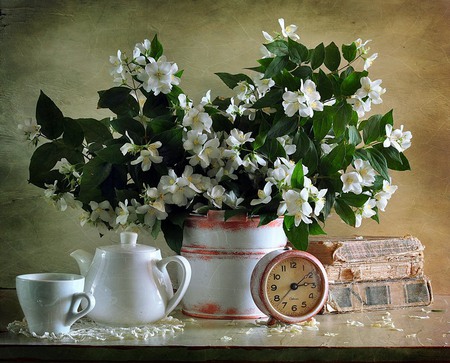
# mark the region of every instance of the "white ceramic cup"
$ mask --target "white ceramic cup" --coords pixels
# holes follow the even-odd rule
[[[85,280],[84,276],[75,274],[59,273],[37,273],[33,274],[20,275],[16,277],[16,289],[20,305],[27,321],[30,332],[34,332],[38,335],[42,335],[47,332],[57,334],[68,333],[73,323],[90,312],[95,307],[95,300],[92,294],[83,292]],[[87,303],[83,305],[83,310],[77,311],[83,298]]]

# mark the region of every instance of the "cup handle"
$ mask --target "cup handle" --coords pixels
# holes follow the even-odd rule
[[[66,322],[66,326],[71,326],[75,321],[88,314],[95,306],[95,300],[94,296],[90,293],[82,292],[77,293],[73,294],[72,299],[71,305],[67,317]],[[87,300],[87,304],[85,308],[80,311],[77,310],[83,298]]]
[[[181,256],[171,256],[158,261],[157,264],[158,268],[161,270],[163,274],[168,274],[166,267],[168,263],[173,262],[177,263],[179,268],[182,273],[182,280],[176,292],[169,300],[167,304],[165,312],[165,316],[172,312],[181,300],[185,293],[189,285],[191,278],[191,267],[187,259]]]

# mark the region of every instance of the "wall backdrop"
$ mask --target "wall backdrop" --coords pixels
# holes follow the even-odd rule
[[[35,115],[35,108],[40,89],[49,95],[67,116],[102,118],[110,114],[96,109],[97,90],[111,88],[109,57],[119,49],[131,52],[135,44],[157,33],[169,60],[175,61],[184,72],[181,85],[185,92],[198,101],[207,89],[213,89],[213,96],[231,94],[214,73],[219,72],[239,73],[246,67],[253,67],[260,56],[259,47],[264,41],[261,31],[279,31],[277,18],[284,18],[287,24],[297,24],[302,42],[311,48],[322,42],[350,43],[358,38],[371,39],[371,51],[380,54],[371,69],[371,79],[381,78],[387,91],[376,111],[383,114],[393,108],[396,125],[404,124],[413,134],[413,145],[406,153],[413,171],[393,174],[393,183],[399,186],[379,224],[368,219],[359,230],[348,227],[335,218],[327,222],[326,229],[330,235],[415,235],[425,246],[425,272],[431,278],[434,291],[441,294],[450,294],[449,275],[450,196],[448,147],[450,143],[449,123],[450,69],[450,0],[342,0],[279,0],[176,0],[78,1],[0,0],[0,288],[13,288],[16,274],[43,271],[76,271],[76,263],[68,256],[73,249],[82,248],[93,251],[95,246],[109,244],[119,239],[113,233],[100,239],[95,230],[80,228],[78,212],[58,212],[44,201],[41,190],[27,183],[29,161],[33,148],[23,140],[16,125]],[[164,247],[164,241],[143,236],[140,242]]]

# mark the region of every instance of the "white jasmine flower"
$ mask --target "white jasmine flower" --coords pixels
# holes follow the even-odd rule
[[[90,220],[94,222],[98,220],[99,218],[103,221],[108,223],[111,219],[111,207],[110,202],[106,200],[100,203],[93,201],[90,202],[89,205],[92,211],[90,215]]]
[[[191,129],[200,132],[205,131],[209,132],[212,125],[212,120],[208,113],[204,112],[203,107],[199,106],[200,107],[195,107],[188,110],[184,117],[182,122],[183,126],[187,127],[191,127]]]
[[[241,204],[244,200],[244,198],[239,197],[239,199],[233,191],[231,191],[225,194],[225,198],[223,201],[225,204],[234,209],[237,209],[240,203]]]
[[[352,192],[355,194],[361,194],[362,192],[362,186],[361,184],[363,180],[359,173],[355,171],[354,171],[346,173],[340,176],[340,178],[343,183],[343,187],[342,191],[345,193]]]
[[[146,63],[146,57],[150,57],[151,49],[151,44],[150,40],[146,39],[141,43],[137,43],[135,46],[133,53],[133,61],[141,65],[145,65]]]
[[[26,139],[26,140],[35,141],[37,144],[37,140],[40,134],[41,127],[42,126],[37,124],[37,121],[31,118],[27,119],[23,123],[18,125],[18,130],[19,128],[23,132]]]
[[[264,75],[263,73],[258,73],[253,77],[253,81],[257,89],[259,98],[263,97],[275,84],[274,80],[271,78],[264,78],[263,79]]]
[[[352,109],[357,112],[359,118],[360,118],[364,117],[365,113],[370,111],[371,109],[371,100],[372,99],[368,98],[365,100],[362,99],[358,96],[354,95],[350,98],[347,98],[347,104],[348,102],[351,106],[352,104]]]
[[[315,204],[314,207],[314,215],[318,216],[323,209],[325,205],[326,201],[325,196],[328,190],[329,189],[324,189],[318,190],[318,188],[311,184],[309,188],[309,196]]]
[[[257,193],[258,195],[258,199],[252,199],[250,203],[252,206],[262,204],[266,204],[270,202],[272,198],[271,197],[272,187],[273,183],[267,182],[264,187],[263,190],[259,189]]]
[[[362,99],[368,96],[373,104],[378,104],[382,103],[381,95],[382,95],[387,91],[379,85],[383,82],[379,78],[379,80],[372,81],[367,77],[362,77],[360,81],[361,87],[356,91],[355,95]]]
[[[385,126],[386,134],[386,138],[383,143],[383,146],[387,148],[393,146],[398,152],[403,152],[411,146],[411,141],[412,135],[410,131],[403,132],[403,125],[401,125],[400,129],[396,129],[393,131],[392,125],[388,124]]]
[[[219,144],[220,145],[218,138],[213,139],[209,140],[204,144],[202,149],[198,155],[195,155],[189,158],[190,160],[190,165],[194,166],[199,163],[203,168],[207,168],[211,163],[212,159],[221,157],[220,156]]]
[[[374,53],[369,57],[364,59],[364,70],[367,71],[369,67],[373,64],[374,60],[378,57],[378,53]]]
[[[117,56],[110,56],[109,60],[113,67],[111,68],[110,73],[112,75],[118,74],[122,74],[124,70],[123,66],[122,57],[122,53],[119,49],[117,52]]]
[[[172,90],[172,85],[179,85],[180,79],[174,75],[178,71],[178,67],[176,63],[167,62],[165,57],[161,56],[157,62],[152,58],[148,59],[151,61],[145,67],[144,71],[140,72],[137,77],[143,84],[143,88],[148,92],[153,91],[156,96],[160,93],[167,94]]]
[[[361,185],[364,186],[371,186],[375,182],[375,178],[376,174],[375,170],[373,169],[368,161],[363,161],[362,159],[358,159],[354,161],[354,166],[356,171],[358,172],[362,179]]]
[[[264,31],[262,31],[262,33],[264,37],[267,41],[272,42],[274,41],[274,38],[268,33]]]
[[[227,108],[225,112],[230,116],[230,119],[233,123],[234,121],[238,115],[243,115],[245,109],[246,108],[241,105],[236,105],[235,102],[234,98],[232,97],[230,101],[231,102],[230,104]]]
[[[241,81],[237,83],[236,87],[232,90],[236,93],[236,97],[240,100],[245,102],[254,103],[256,100],[254,93],[255,89],[255,87],[247,82],[248,81]]]
[[[197,154],[201,151],[204,144],[207,140],[207,135],[205,134],[200,133],[196,130],[191,130],[187,132],[185,141],[183,143],[183,148],[187,151],[192,151],[192,152]]]
[[[74,165],[70,164],[66,158],[62,158],[62,159],[58,161],[55,165],[54,169],[57,169],[60,174],[68,176],[72,176],[76,178],[80,178],[80,174],[76,171],[76,169]]]
[[[215,185],[212,189],[208,189],[206,193],[204,195],[214,206],[221,209],[222,208],[222,204],[224,200],[225,196],[225,191],[226,191],[224,187],[220,185]]]
[[[180,106],[183,110],[188,111],[193,107],[193,103],[189,100],[185,94],[181,94],[178,96],[179,104]]]
[[[376,213],[377,212],[372,209],[376,207],[376,201],[373,199],[369,198],[363,206],[363,207],[357,209],[355,213],[355,219],[356,217],[355,226],[357,228],[361,226],[363,217],[364,218],[370,218],[376,214]]]
[[[369,50],[371,48],[367,47],[366,49],[367,42],[368,43],[372,40],[368,40],[364,42],[360,39],[362,38],[358,38],[358,39],[354,41],[354,42],[356,46],[357,50],[359,50],[364,54],[366,54]]]
[[[255,139],[251,137],[251,132],[249,132],[245,134],[240,130],[235,128],[230,131],[230,134],[226,141],[227,144],[232,147],[238,147],[242,145],[247,142],[253,142]]]
[[[245,156],[242,163],[247,172],[254,173],[259,169],[259,165],[264,167],[267,163],[265,159],[260,155],[254,152],[255,153],[250,153]]]
[[[117,214],[116,220],[116,224],[124,225],[127,223],[130,213],[128,205],[128,201],[127,198],[123,204],[123,202],[119,202],[119,206],[116,209],[116,216]]]
[[[202,105],[210,105],[212,104],[211,95],[211,90],[208,90],[205,95],[205,96],[202,97],[201,102]]]
[[[286,203],[287,215],[295,216],[295,226],[298,226],[302,221],[307,224],[313,223],[309,217],[313,211],[311,206],[308,202],[309,194],[308,190],[305,188],[300,191],[295,190],[291,189],[286,192],[283,197]]]
[[[300,90],[296,92],[286,91],[283,95],[283,100],[282,104],[285,111],[285,113],[288,117],[292,117],[298,110],[299,115],[303,117],[312,117],[315,111],[323,111],[323,105],[320,101],[320,94],[316,90],[316,86],[314,82],[310,80],[305,81],[301,80],[301,85]]]
[[[286,155],[291,155],[295,153],[296,151],[296,145],[292,144],[293,140],[289,135],[285,135],[283,136],[277,137],[277,140],[283,147],[285,149]]]
[[[145,204],[136,208],[136,213],[144,215],[144,224],[152,228],[156,221],[157,220],[165,220],[168,216],[168,215],[165,211],[161,211],[160,208],[156,208],[152,205]]]
[[[285,22],[283,18],[279,18],[278,21],[282,31],[283,36],[287,38],[288,37],[292,39],[293,40],[298,40],[301,38],[294,32],[296,32],[298,27],[297,26],[292,24],[285,27]]]
[[[131,165],[136,165],[141,163],[142,171],[148,171],[151,167],[152,163],[161,163],[163,160],[162,156],[159,156],[158,148],[162,146],[161,142],[157,141],[157,142],[147,145],[146,148],[140,151],[140,155],[136,160],[131,161]]]

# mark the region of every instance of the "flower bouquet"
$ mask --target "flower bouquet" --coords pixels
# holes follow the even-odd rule
[[[266,42],[263,47],[263,55],[247,74],[216,73],[232,91],[233,96],[212,98],[209,90],[199,102],[191,99],[179,87],[182,74],[176,63],[167,60],[158,37],[136,44],[131,56],[120,51],[110,58],[115,86],[99,92],[98,107],[111,110],[114,116],[103,120],[67,118],[50,98],[42,92],[37,102],[36,119],[19,126],[36,147],[29,166],[29,182],[44,189],[44,196],[62,210],[75,206],[82,209],[81,223],[104,229],[123,229],[146,228],[155,237],[162,231],[169,246],[177,253],[181,249],[184,220],[192,213],[204,214],[211,209],[225,210],[225,218],[242,213],[260,217],[260,225],[284,215],[284,230],[290,242],[298,249],[307,249],[309,235],[324,234],[323,224],[333,211],[349,225],[359,227],[363,218],[377,220],[397,187],[391,184],[390,170],[409,170],[410,166],[403,152],[411,145],[411,133],[394,127],[393,113],[367,115],[372,107],[381,103],[385,89],[381,87],[381,80],[371,80],[368,70],[378,54],[369,55],[368,43],[359,40],[338,47],[333,41],[326,46],[322,43],[311,49],[299,42],[296,25],[286,26],[280,18],[281,32],[273,35],[263,32]]]

